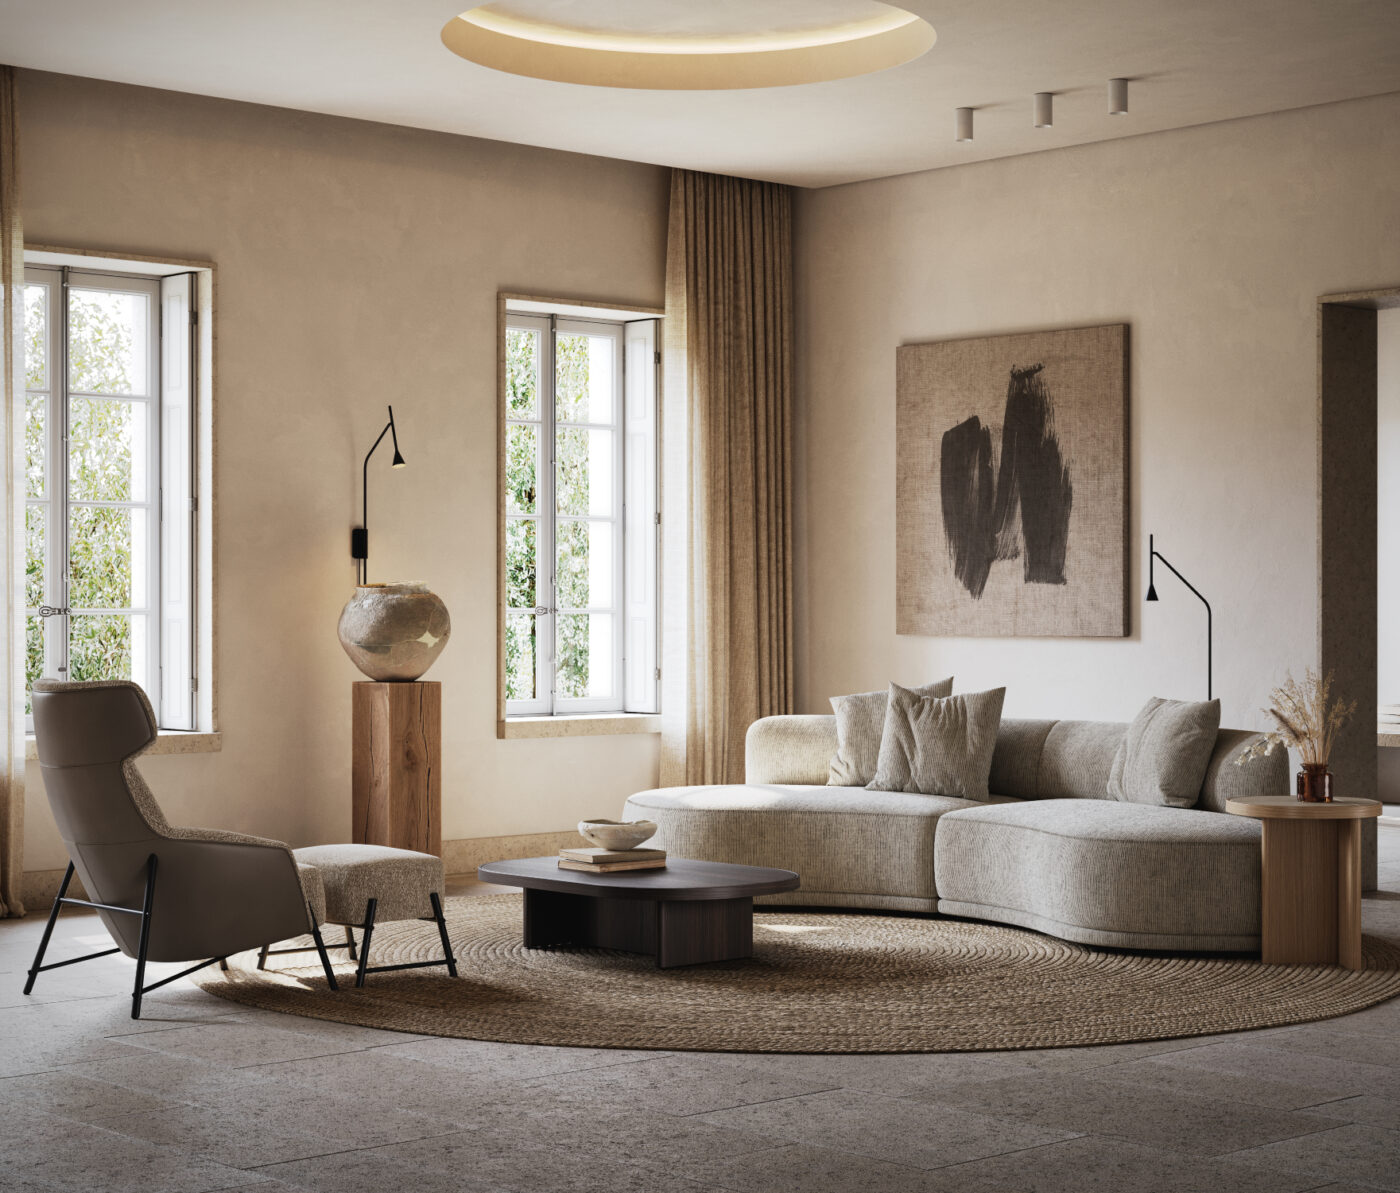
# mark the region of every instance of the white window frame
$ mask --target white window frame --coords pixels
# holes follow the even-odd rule
[[[25,282],[46,286],[46,389],[26,392],[46,395],[45,485],[43,498],[26,498],[27,507],[46,506],[43,604],[56,611],[46,617],[44,676],[63,680],[70,677],[71,616],[86,614],[138,615],[145,618],[144,645],[138,654],[133,640],[132,671],[151,701],[160,728],[189,731],[197,728],[196,559],[196,375],[201,354],[196,332],[198,286],[193,272],[149,274],[103,270],[104,259],[96,258],[70,265],[27,264]],[[71,389],[67,355],[68,294],[74,289],[143,294],[148,300],[146,383],[143,395],[85,394]],[[123,502],[76,500],[70,497],[68,429],[72,400],[83,397],[143,404],[146,410],[145,499]],[[68,561],[72,509],[83,507],[114,507],[145,511],[146,559],[143,600],[122,609],[69,608],[71,589]]]
[[[533,611],[508,607],[506,577],[502,574],[502,654],[500,664],[501,701],[505,717],[538,717],[657,711],[657,570],[659,526],[657,518],[657,392],[656,319],[596,318],[577,309],[564,313],[506,311],[502,327],[502,353],[510,330],[533,330],[540,338],[536,418],[511,417],[502,392],[502,567],[510,524],[531,521],[536,526],[536,604]],[[556,419],[555,382],[556,337],[570,334],[605,335],[613,341],[612,417],[606,422],[561,422]],[[555,447],[560,428],[607,430],[612,433],[614,509],[605,514],[569,515],[556,513]],[[602,523],[612,526],[613,557],[612,604],[606,607],[565,608],[558,605],[556,579],[556,528],[567,523]],[[611,694],[604,697],[565,697],[556,692],[557,630],[559,615],[612,615]],[[528,515],[505,509],[505,462],[511,426],[535,426],[538,446],[535,512]],[[533,612],[536,617],[536,698],[529,700],[508,699],[504,638],[512,613]]]

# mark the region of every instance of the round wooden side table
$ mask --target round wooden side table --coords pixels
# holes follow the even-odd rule
[[[1227,800],[1226,812],[1262,820],[1262,961],[1271,964],[1333,964],[1357,971],[1363,967],[1361,943],[1361,820],[1380,816],[1381,802],[1363,798],[1339,798],[1329,803],[1305,803],[1291,796],[1253,796]]]

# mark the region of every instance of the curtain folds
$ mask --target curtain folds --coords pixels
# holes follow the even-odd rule
[[[23,875],[23,826],[25,759],[25,572],[24,525],[26,475],[24,465],[25,386],[23,372],[23,242],[20,207],[15,73],[11,66],[0,66],[0,371],[3,375],[3,402],[0,406],[0,438],[4,465],[0,480],[6,515],[0,519],[0,547],[3,551],[3,581],[6,597],[0,641],[0,727],[4,728],[0,741],[0,915],[24,915],[21,894]]]
[[[791,195],[785,186],[675,169],[672,180],[666,290],[666,371],[663,413],[663,703],[662,783],[667,785],[742,782],[745,732],[754,719],[791,711],[793,705],[790,420],[792,364]]]

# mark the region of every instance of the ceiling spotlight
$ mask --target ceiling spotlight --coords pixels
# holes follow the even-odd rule
[[[1108,114],[1113,115],[1124,115],[1128,113],[1128,78],[1115,78],[1108,81]]]
[[[1053,93],[1034,93],[1034,128],[1048,128],[1053,126]]]
[[[956,111],[956,125],[955,142],[971,142],[973,138],[973,109],[969,107],[958,107]]]

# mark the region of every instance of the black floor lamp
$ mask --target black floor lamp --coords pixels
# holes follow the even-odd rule
[[[1213,694],[1212,679],[1213,632],[1211,605],[1205,597],[1163,556],[1155,550],[1154,536],[1149,534],[1149,585],[1145,599],[1150,602],[1158,601],[1154,580],[1154,565],[1156,560],[1160,560],[1205,606],[1207,614],[1207,700],[1211,699]]]
[[[359,562],[359,584],[367,584],[368,531],[367,502],[367,482],[369,461],[386,434],[391,435],[394,451],[391,467],[397,470],[407,465],[399,450],[392,406],[388,406],[388,421],[364,459],[362,471],[362,526],[352,529],[351,556]]]

